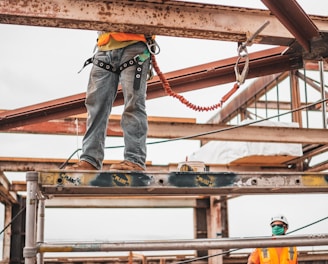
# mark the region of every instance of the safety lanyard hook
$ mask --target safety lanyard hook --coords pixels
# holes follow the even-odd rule
[[[157,40],[152,39],[152,40],[146,42],[147,47],[150,53],[150,54],[154,55],[158,55],[160,52],[160,47],[156,41]]]
[[[238,84],[243,84],[248,73],[249,67],[249,58],[247,48],[247,46],[251,46],[253,43],[254,39],[258,36],[260,32],[264,30],[265,27],[269,25],[270,21],[266,21],[251,37],[246,40],[246,42],[240,43],[238,47],[238,56],[239,56],[236,63],[234,67],[235,74],[236,76],[236,80]],[[243,58],[245,58],[245,63],[242,71],[240,73],[238,65],[240,61]]]
[[[234,69],[236,77],[236,82],[241,85],[242,84],[245,82],[246,75],[248,74],[249,66],[249,59],[248,52],[246,46],[247,45],[240,44],[238,48],[238,52],[239,56],[234,67]],[[245,63],[243,68],[241,72],[239,70],[238,64],[242,58],[245,58]]]

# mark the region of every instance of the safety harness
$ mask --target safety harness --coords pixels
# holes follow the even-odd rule
[[[147,47],[144,52],[125,62],[116,68],[109,64],[95,58],[95,56],[86,60],[82,68],[79,72],[83,70],[83,68],[92,63],[97,66],[114,73],[119,74],[125,69],[132,66],[137,65],[135,74],[134,85],[134,89],[137,90],[140,86],[140,82],[143,68],[142,65],[144,61],[150,58],[150,64],[151,66],[147,80],[151,79],[153,77],[152,66],[155,69],[166,93],[167,94],[177,99],[188,107],[196,111],[209,111],[214,110],[220,107],[239,89],[240,85],[244,83],[249,67],[249,59],[247,50],[247,46],[250,46],[255,38],[269,23],[267,20],[245,43],[239,43],[238,50],[239,56],[235,65],[234,69],[236,77],[236,82],[231,90],[226,93],[218,103],[210,106],[197,106],[190,102],[183,96],[174,92],[171,88],[169,82],[159,68],[155,56],[161,52],[159,46],[152,36],[145,36]],[[243,69],[240,73],[240,64],[241,59],[245,60]]]
[[[147,47],[147,49],[145,49],[143,53],[137,55],[131,59],[123,63],[117,68],[116,68],[110,64],[103,61],[95,58],[95,56],[92,57],[86,60],[82,68],[79,72],[80,72],[88,65],[92,63],[97,66],[108,71],[112,72],[116,74],[120,74],[121,72],[127,68],[132,66],[137,65],[135,72],[134,87],[135,90],[138,90],[140,86],[140,82],[143,68],[142,66],[145,60],[149,59],[150,58],[150,54]]]
[[[120,74],[121,72],[127,68],[132,66],[137,65],[135,72],[134,86],[133,86],[135,90],[138,90],[140,86],[141,77],[143,69],[142,65],[149,57],[150,59],[150,53],[147,47],[142,54],[139,54],[127,61],[123,63],[117,68],[108,63],[105,62],[101,60],[95,58],[95,55],[92,57],[86,60],[82,68],[79,72],[80,72],[88,65],[92,63],[93,64],[101,68],[114,73],[116,74]]]

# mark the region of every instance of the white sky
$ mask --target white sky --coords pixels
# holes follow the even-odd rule
[[[89,31],[6,25],[0,24],[1,35],[0,50],[0,109],[13,109],[83,92],[86,88],[90,67],[77,74],[86,59],[91,57],[97,33]],[[124,214],[125,225],[124,234],[117,234],[110,228],[118,223],[112,223],[115,212],[108,210],[102,211],[102,217],[96,216],[88,210],[76,215],[67,210],[65,212],[51,211],[47,212],[46,234],[48,239],[67,239],[85,235],[89,238],[102,239],[104,234],[118,238],[129,239],[142,237],[155,238],[171,237],[177,235],[178,238],[190,238],[192,227],[190,210],[173,210],[168,213],[142,211],[143,216],[147,215],[147,221],[138,220],[138,225],[134,226],[137,213],[130,217]],[[230,235],[234,237],[261,236],[270,234],[268,223],[270,216],[278,212],[284,213],[289,220],[291,230],[313,222],[328,215],[327,194],[308,195],[245,196],[231,200],[229,204]],[[158,36],[157,40],[161,48],[161,52],[156,58],[163,73],[217,60],[237,56],[236,43],[165,37]],[[72,136],[20,135],[0,133],[0,156],[25,157],[42,157],[67,158],[77,147],[81,147],[81,137]],[[196,117],[198,122],[206,122],[215,112],[201,113],[188,109],[171,97],[147,101],[148,116]],[[187,155],[199,148],[198,142],[175,142],[159,146],[149,146],[147,159],[156,164],[164,164],[183,161]],[[232,83],[218,87],[185,94],[189,100],[198,105],[213,105],[231,88]],[[328,15],[328,6],[324,0],[304,0],[299,2],[309,14]],[[294,234],[328,233],[326,221]],[[122,159],[122,150],[107,150],[106,159]],[[202,1],[226,5],[244,6],[245,1]],[[247,1],[247,7],[265,8],[259,0]],[[104,233],[104,229],[94,230],[95,226],[101,226],[102,221],[108,224],[108,230]],[[121,140],[108,139],[107,146],[121,144]],[[8,173],[10,179],[25,177],[25,174]],[[254,45],[247,50],[251,52],[267,47]],[[118,107],[113,110],[112,114],[120,114],[122,109]]]

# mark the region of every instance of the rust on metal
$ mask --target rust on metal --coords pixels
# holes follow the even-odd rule
[[[85,0],[75,1],[64,0],[59,3],[49,0],[18,1],[0,0],[0,23],[79,29],[92,30],[107,30],[131,32],[169,36],[220,40],[238,42],[245,41],[249,33],[255,32],[264,21],[270,21],[270,26],[253,41],[256,43],[282,45],[289,45],[293,40],[292,36],[268,10],[253,9],[241,7],[233,7],[210,4],[192,3],[172,1],[162,1],[158,2],[150,1],[89,1]],[[321,30],[328,29],[326,24]],[[318,16],[316,19],[321,20]]]
[[[267,0],[261,0],[272,12],[281,22],[293,35],[306,51],[311,51],[311,41],[315,38],[319,38],[319,31],[317,27],[308,15],[304,11],[298,3],[294,0],[277,0],[273,1]]]
[[[84,113],[86,111],[84,103],[85,99],[85,93],[80,94],[21,108],[0,113],[0,131],[6,130],[12,128],[59,118],[76,114]],[[227,59],[218,61],[197,66],[169,73],[165,76],[173,89],[177,92],[183,92],[201,89],[225,83],[234,82],[235,78],[234,67],[237,57]],[[249,54],[250,60],[250,69],[247,78],[253,78],[283,71],[290,69],[298,69],[303,67],[303,62],[301,57],[297,54],[282,54],[286,47],[279,47],[271,49],[257,52]],[[166,96],[162,84],[156,76],[148,82],[147,98],[150,99]],[[113,106],[123,105],[123,93],[119,91]],[[239,67],[243,67],[243,62],[241,62]]]

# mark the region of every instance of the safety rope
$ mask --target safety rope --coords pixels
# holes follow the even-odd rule
[[[222,98],[219,102],[213,105],[209,106],[199,106],[192,103],[188,101],[185,97],[180,94],[177,93],[172,90],[170,85],[164,74],[161,71],[158,65],[154,54],[152,54],[151,57],[152,60],[152,64],[162,84],[165,91],[168,95],[178,99],[181,103],[185,104],[188,107],[196,111],[211,111],[216,109],[222,106],[222,104],[228,100],[238,89],[240,84],[236,82],[231,90],[225,95]]]
[[[267,20],[254,34],[243,43],[240,43],[238,47],[238,58],[234,67],[236,78],[236,82],[233,86],[232,89],[227,92],[218,103],[210,106],[198,106],[194,104],[189,101],[183,96],[173,91],[168,81],[165,76],[161,71],[157,63],[155,55],[159,54],[159,50],[155,52],[156,48],[159,48],[158,44],[151,38],[150,43],[146,43],[151,54],[152,65],[156,72],[160,80],[167,95],[171,96],[177,99],[188,107],[196,111],[211,111],[216,109],[220,107],[239,89],[240,85],[244,83],[249,67],[249,58],[247,50],[247,46],[252,45],[254,40],[257,36],[269,23]],[[239,72],[239,64],[241,59],[245,59],[245,63],[241,72]]]

